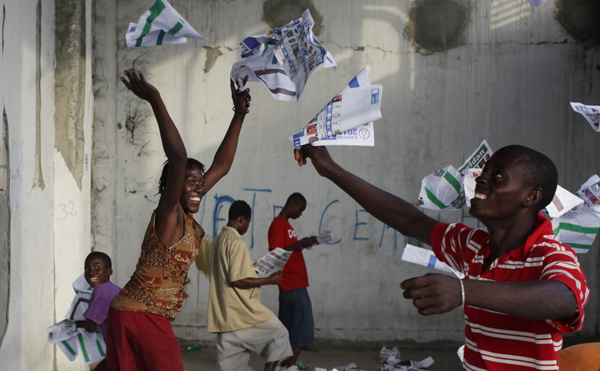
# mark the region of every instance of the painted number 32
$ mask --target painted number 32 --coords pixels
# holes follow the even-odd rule
[[[70,201],[66,204],[59,204],[57,207],[57,220],[61,221],[65,219],[69,216],[75,216],[78,214],[77,213],[74,209],[74,201]]]

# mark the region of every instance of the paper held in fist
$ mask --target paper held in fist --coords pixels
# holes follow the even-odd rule
[[[350,82],[346,87],[332,98],[327,104],[308,124],[302,131],[289,138],[297,150],[302,146],[310,143],[314,146],[345,145],[374,146],[373,122],[381,118],[382,85],[371,85],[369,78],[370,67],[366,66]]]

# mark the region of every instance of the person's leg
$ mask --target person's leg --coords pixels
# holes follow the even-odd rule
[[[140,351],[136,352],[136,362],[140,370],[155,371],[183,371],[183,365],[180,346],[173,333],[170,321],[166,318],[162,316],[148,313],[134,313],[142,317],[141,324],[138,330],[140,334]]]
[[[269,362],[265,363],[264,370],[265,371],[275,371],[276,367],[278,363],[278,361],[273,361],[275,362]]]
[[[272,318],[264,322],[246,329],[236,331],[237,334],[244,348],[260,355],[265,359],[265,370],[274,369],[279,361],[288,358],[293,354],[289,342],[288,332],[284,326],[277,317],[273,316]]]
[[[220,333],[217,334],[217,354],[218,370],[221,371],[244,370],[247,366],[249,361],[250,353],[244,346],[242,342],[237,335],[237,332],[242,330]]]
[[[92,370],[95,371],[107,371],[108,369],[107,363],[107,359],[105,357],[105,359],[98,363],[94,369]]]
[[[312,311],[312,305],[306,288],[297,288],[286,292],[281,290],[280,293],[280,315],[284,318],[282,321],[288,330],[290,335],[290,341],[293,352],[293,356],[285,360],[281,364],[282,367],[288,367],[296,365],[302,347],[309,347],[314,345],[314,321]]]
[[[125,312],[109,308],[107,319],[107,334],[106,339],[107,349],[106,356],[108,369],[112,371],[130,370],[134,371],[138,370],[134,357],[135,351],[133,347],[136,340],[135,335],[136,331],[130,334],[130,328],[138,328],[140,324],[136,316],[130,316],[131,312]]]

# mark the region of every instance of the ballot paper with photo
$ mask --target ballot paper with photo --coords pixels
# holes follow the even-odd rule
[[[83,329],[76,327],[76,321],[87,321],[83,315],[89,306],[93,289],[82,274],[73,282],[72,286],[75,292],[75,296],[66,315],[66,319],[46,329],[48,342],[52,344],[56,344],[69,360],[74,361],[80,354],[82,364],[86,365],[100,361],[105,358],[106,346],[103,336],[98,325],[98,332],[89,333]]]
[[[453,274],[462,280],[464,278],[464,274],[456,270],[445,263],[437,259],[433,251],[422,248],[409,244],[407,244],[404,249],[401,258],[404,261],[423,266],[436,269],[442,271]]]
[[[300,18],[273,30],[266,34],[248,37],[239,43],[242,60],[233,65],[230,77],[241,87],[243,78],[248,75],[248,81],[260,81],[277,100],[292,101],[299,99],[310,76],[319,65],[328,68],[338,68],[332,56],[317,39],[313,32],[314,21],[308,8]]]
[[[275,248],[261,258],[254,266],[255,269],[259,278],[269,277],[274,273],[281,271],[292,253],[292,251],[288,251],[282,248]]]
[[[600,106],[596,106],[584,105],[580,103],[571,102],[570,104],[574,110],[584,116],[593,129],[597,132],[600,132]]]
[[[292,144],[298,149],[302,146],[310,143],[314,146],[321,145],[374,145],[372,122],[381,118],[382,85],[371,85],[369,78],[370,67],[366,66],[356,75],[344,89],[334,96],[320,112],[307,124],[303,130],[289,138]],[[338,141],[336,135],[340,137]]]
[[[417,204],[417,206],[434,210],[439,210],[448,208],[453,209],[461,209],[467,206],[467,199],[465,192],[464,181],[468,174],[468,169],[482,169],[491,157],[493,153],[486,140],[483,140],[476,150],[472,153],[462,165],[457,169],[450,165],[427,176],[422,180],[422,184]],[[474,185],[471,183],[471,192],[469,200],[474,196]],[[469,179],[470,182],[474,182],[474,179]]]
[[[466,207],[470,207],[471,200],[474,198],[475,192],[476,182],[476,178],[481,175],[483,169],[476,168],[472,168],[467,170],[466,174],[463,180],[463,186],[465,195]]]
[[[167,0],[155,0],[152,5],[140,18],[137,24],[130,22],[126,36],[127,47],[131,47],[150,46],[186,43],[188,38],[201,39],[206,40],[206,38],[197,32],[192,26],[188,24],[180,14],[171,6]]]
[[[555,194],[551,203],[545,207],[547,213],[550,218],[557,218],[563,215],[572,209],[584,203],[582,199],[568,191],[559,185],[558,184]]]
[[[600,195],[600,177],[594,173],[580,188],[576,193],[583,201],[582,204],[571,209],[559,217],[552,219],[552,226],[557,239],[561,242],[569,245],[579,254],[588,252],[594,241],[600,229],[600,202],[598,202]]]
[[[583,199],[587,206],[596,206],[600,205],[600,177],[595,174],[586,181],[581,187],[578,191],[577,194]]]

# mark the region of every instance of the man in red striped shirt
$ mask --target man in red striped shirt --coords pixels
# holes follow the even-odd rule
[[[553,200],[558,178],[556,167],[548,157],[527,147],[513,145],[502,148],[490,158],[476,182],[475,197],[471,201],[470,213],[485,225],[487,229],[473,229],[461,224],[441,223],[425,215],[413,205],[370,184],[346,171],[333,161],[324,147],[305,146],[294,154],[301,166],[309,156],[319,174],[331,180],[374,216],[403,234],[431,244],[437,257],[465,275],[463,280],[442,274],[430,274],[401,282],[404,298],[411,299],[421,315],[428,315],[445,313],[463,305],[465,316],[465,349],[463,365],[464,370],[558,370],[558,354],[562,346],[562,334],[580,330],[584,316],[583,308],[589,297],[589,290],[582,270],[572,249],[556,240],[549,221],[539,212]]]

